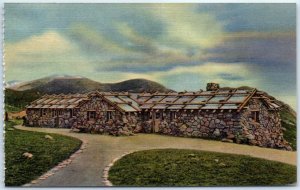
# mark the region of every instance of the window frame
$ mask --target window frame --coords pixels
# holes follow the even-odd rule
[[[170,120],[172,121],[176,119],[176,111],[170,111],[169,115],[170,113]]]
[[[113,111],[106,111],[106,122],[113,119],[112,115]]]
[[[91,111],[87,111],[87,119],[88,121],[93,120],[97,119],[96,118],[96,111],[90,110]]]
[[[43,108],[42,107],[41,111],[40,115],[41,113],[41,117],[44,116],[48,115],[47,114],[46,112],[47,110]]]
[[[57,115],[57,110],[53,109],[55,110],[52,110],[52,117],[56,117]]]
[[[259,116],[259,111],[251,111],[251,117],[253,120],[254,121],[258,123],[260,123]]]

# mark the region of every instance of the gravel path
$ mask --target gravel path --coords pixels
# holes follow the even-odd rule
[[[248,155],[255,157],[278,161],[290,164],[295,165],[297,161],[296,156],[296,152],[284,151],[266,148],[262,148],[254,146],[242,145],[230,143],[225,143],[218,141],[190,138],[165,136],[153,134],[139,134],[135,136],[123,137],[116,137],[104,135],[77,133],[72,132],[68,129],[38,128],[32,128],[20,126],[16,126],[17,129],[60,134],[75,137],[87,142],[87,145],[85,150],[73,160],[73,162],[64,168],[58,171],[52,176],[32,186],[50,186],[54,187],[75,186],[103,186],[102,175],[104,169],[114,158],[118,157],[126,152],[149,149],[164,148],[193,149],[229,153]]]

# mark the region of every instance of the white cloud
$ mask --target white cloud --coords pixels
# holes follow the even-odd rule
[[[73,73],[74,71],[78,73],[88,70],[93,70],[93,68],[87,63],[88,61],[84,55],[80,53],[78,47],[73,43],[59,33],[55,31],[48,31],[40,35],[36,35],[18,42],[12,43],[6,43],[5,46],[4,60],[6,72],[5,71],[7,81],[14,80],[17,78],[20,80],[29,80],[47,76],[52,74],[69,73]]]
[[[196,12],[194,4],[155,4],[149,9],[157,19],[159,19],[166,25],[166,29],[167,33],[163,35],[161,40],[165,40],[169,41],[169,44],[176,44],[179,42],[180,46],[185,45],[195,47],[202,49],[214,47],[216,45],[221,41],[223,34],[223,25],[219,22],[211,15],[203,13]]]
[[[9,56],[24,54],[31,54],[44,53],[51,54],[64,53],[70,51],[74,49],[71,43],[58,33],[54,31],[48,31],[40,35],[35,35],[27,39],[20,41],[16,43],[9,43],[5,44],[5,49]]]
[[[259,81],[259,77],[255,75],[254,68],[248,64],[244,63],[219,63],[209,62],[204,64],[195,66],[191,66],[187,67],[179,66],[167,71],[161,71],[141,73],[123,73],[124,79],[135,78],[143,78],[160,82],[163,82],[163,80],[168,80],[169,77],[176,75],[188,75],[192,74],[195,75],[199,75],[200,79],[205,81],[216,82],[223,84],[234,86],[240,86],[245,85],[254,86],[258,86]],[[235,80],[227,79],[222,77],[224,74],[245,79],[246,80]]]
[[[130,51],[119,44],[109,39],[98,30],[95,29],[91,26],[85,24],[79,23],[81,24],[75,24],[70,27],[71,38],[72,38],[80,45],[82,49],[87,49],[93,52],[93,51],[99,53],[110,52],[115,54],[119,54],[130,53]]]

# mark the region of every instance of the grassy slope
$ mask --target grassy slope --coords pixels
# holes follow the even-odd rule
[[[5,105],[5,111],[8,112],[12,113],[17,112],[18,112],[22,111],[22,108],[17,107],[6,104]]]
[[[280,111],[282,127],[283,127],[287,130],[284,131],[284,137],[287,141],[291,143],[292,148],[295,150],[297,150],[297,141],[296,143],[297,137],[297,132],[296,121],[296,117],[286,110],[281,110],[283,111]]]
[[[45,139],[46,133],[31,132],[27,131],[23,131],[15,129],[14,130],[10,130],[15,123],[11,122],[6,122],[5,133],[5,168],[6,166],[5,175],[5,186],[18,186],[27,183],[41,175],[56,165],[61,161],[67,158],[80,147],[81,141],[77,139],[69,137],[52,134],[49,134],[55,139],[51,140]],[[33,153],[33,159],[27,159],[21,155],[25,152]]]
[[[255,158],[247,156],[219,153],[190,150],[166,149],[160,150],[150,150],[137,152],[127,155],[115,163],[109,173],[109,179],[114,185],[121,186],[242,186],[265,185],[284,185],[296,182],[296,167],[287,164]],[[214,161],[218,158],[218,162]]]
[[[30,90],[22,91],[16,91],[9,89],[5,89],[5,105],[14,107],[22,109],[24,109],[26,105],[27,105],[31,102],[41,97],[43,95],[39,93],[40,92]]]

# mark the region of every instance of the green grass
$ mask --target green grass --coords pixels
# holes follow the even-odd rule
[[[22,111],[22,108],[17,107],[6,104],[5,105],[5,111],[8,112],[18,112]]]
[[[281,110],[283,111],[280,111],[281,120],[282,128],[283,126],[286,130],[283,132],[284,138],[284,139],[291,143],[291,148],[292,146],[293,150],[297,150],[297,141],[296,143],[297,137],[297,132],[296,121],[296,117],[291,114],[291,113],[286,110]]]
[[[115,186],[247,186],[284,185],[296,182],[296,167],[291,165],[285,164],[278,162],[255,158],[247,156],[210,152],[191,150],[169,149],[162,149],[158,150],[149,150],[136,152],[125,156],[116,162],[109,172],[109,179]]]
[[[6,122],[5,131],[5,168],[6,166],[5,175],[5,186],[19,186],[29,182],[35,179],[56,165],[61,161],[67,158],[80,147],[81,141],[77,139],[70,137],[63,136],[54,134],[48,134],[53,137],[53,140],[49,140],[45,138],[46,133],[24,131],[15,129],[11,127],[17,123],[9,121],[11,122]],[[27,159],[21,155],[26,152],[33,153],[33,159]]]

